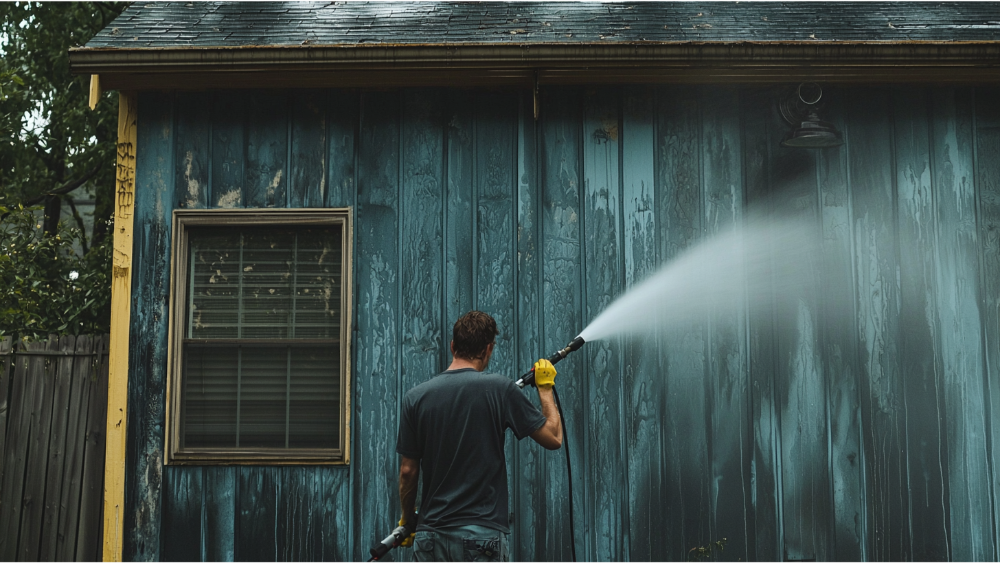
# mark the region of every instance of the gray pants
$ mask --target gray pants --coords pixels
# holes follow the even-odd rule
[[[476,561],[505,562],[509,559],[507,534],[491,528],[475,525],[466,525],[439,529],[432,531],[420,531],[415,534],[413,546],[415,560],[419,562],[432,561]]]

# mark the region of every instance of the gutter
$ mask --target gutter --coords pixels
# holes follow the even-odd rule
[[[320,85],[312,83],[329,81],[339,86],[401,83],[419,85],[419,74],[428,74],[427,84],[460,83],[465,79],[520,83],[537,77],[539,83],[626,82],[708,82],[738,79],[762,82],[785,82],[806,78],[840,82],[875,81],[915,81],[1000,82],[1000,41],[964,42],[874,42],[800,41],[792,42],[684,42],[461,44],[382,44],[133,48],[73,48],[69,54],[71,71],[78,74],[98,74],[105,89],[142,89],[172,83],[174,87],[241,87],[241,76],[261,87],[260,81],[270,76],[279,77],[280,87]]]

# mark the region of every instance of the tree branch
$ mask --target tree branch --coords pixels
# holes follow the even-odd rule
[[[76,179],[70,180],[61,186],[46,193],[26,201],[24,205],[28,207],[35,205],[44,201],[51,196],[64,195],[73,191],[83,185],[97,174],[101,170],[101,165],[97,165],[82,176]]]

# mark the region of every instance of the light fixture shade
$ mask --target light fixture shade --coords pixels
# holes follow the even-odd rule
[[[832,123],[822,120],[819,116],[820,104],[823,94],[822,88],[818,84],[812,83],[801,83],[794,92],[789,92],[779,103],[779,108],[782,116],[788,124],[793,126],[780,142],[780,146],[790,148],[802,148],[815,149],[841,146],[844,142],[841,134]]]
[[[839,146],[843,144],[842,136],[832,123],[820,120],[816,112],[810,112],[806,119],[801,121],[799,125],[788,132],[780,143],[780,146],[790,148],[825,148]]]

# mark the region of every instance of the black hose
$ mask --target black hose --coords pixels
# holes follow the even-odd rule
[[[575,545],[575,524],[573,506],[573,486],[570,455],[568,443],[568,431],[559,398],[554,385],[553,390],[554,398],[560,418],[560,422],[563,428],[563,442],[562,446],[565,451],[568,481],[569,501],[569,515],[571,538],[571,553],[572,561],[577,561]]]

